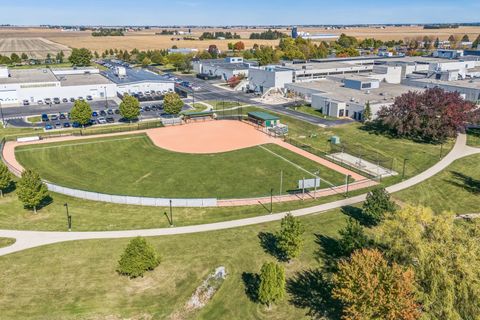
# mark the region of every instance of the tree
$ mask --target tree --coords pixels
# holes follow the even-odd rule
[[[10,171],[9,171],[7,166],[2,162],[0,165],[0,194],[3,198],[4,191],[10,187],[13,181],[12,178]]]
[[[279,301],[283,299],[285,295],[285,287],[286,283],[285,276],[285,272],[283,266],[273,262],[268,262],[263,264],[260,273],[260,281],[258,290],[258,297],[260,302],[267,305],[270,309],[271,304]]]
[[[21,55],[21,59],[24,61],[28,60],[28,55],[26,53],[22,53]]]
[[[74,48],[69,58],[69,60],[73,65],[78,66],[89,66],[93,57],[91,51],[85,48],[77,49],[79,48]]]
[[[240,41],[237,42],[233,45],[233,49],[236,51],[241,51],[245,50],[245,46],[244,42]]]
[[[430,208],[408,206],[387,217],[377,229],[377,243],[384,248],[386,257],[395,262],[406,266],[410,266],[414,269],[421,305],[428,318],[437,320],[446,319],[477,319],[480,312],[480,305],[477,300],[480,295],[480,233],[480,220],[460,221],[450,212],[434,213]]]
[[[121,103],[120,104],[119,108],[121,116],[126,119],[130,121],[136,119],[137,119],[140,114],[140,103],[135,97],[125,94]]]
[[[182,109],[184,105],[184,102],[183,102],[178,94],[173,92],[170,92],[164,95],[164,111],[169,114],[171,115],[175,115],[179,114]]]
[[[363,249],[353,253],[350,259],[341,261],[338,266],[338,271],[333,277],[334,287],[332,291],[333,297],[340,300],[343,304],[343,319],[350,320],[414,320],[420,318],[420,309],[415,296],[415,284],[414,271],[409,268],[404,268],[395,263],[389,265],[380,251]]]
[[[434,48],[437,48],[438,49],[440,45],[440,41],[438,37],[437,37],[434,43]]]
[[[161,259],[158,253],[154,247],[146,241],[146,239],[142,237],[136,237],[129,242],[118,262],[117,272],[123,275],[125,275],[131,278],[142,277],[146,271],[154,270],[160,263]]]
[[[56,58],[56,62],[59,63],[63,63],[64,61],[64,55],[63,51],[59,51],[61,52],[57,53]]]
[[[363,118],[362,116],[363,122],[367,122],[371,120],[372,118],[372,114],[371,110],[370,103],[368,100],[365,105],[365,107],[363,113]]]
[[[288,261],[298,256],[301,250],[303,243],[303,237],[304,229],[300,221],[289,213],[281,220],[281,229],[277,235],[277,248],[281,252],[282,258]]]
[[[20,179],[17,184],[17,193],[19,200],[23,203],[26,208],[33,208],[35,215],[37,212],[37,208],[48,196],[48,190],[46,186],[42,181],[38,173],[34,171],[27,169],[22,174]]]
[[[466,34],[462,37],[461,41],[464,42],[469,42],[470,40],[468,35]]]
[[[216,59],[218,56],[220,52],[220,51],[216,45],[212,44],[213,45],[209,45],[208,52],[212,57],[214,59]]]
[[[152,63],[151,59],[150,59],[147,57],[145,57],[142,61],[142,63],[141,61],[143,67],[147,67],[148,66]]]
[[[362,209],[363,214],[368,218],[370,222],[374,224],[378,224],[384,217],[386,213],[392,213],[395,209],[395,203],[390,200],[390,195],[385,188],[381,187],[373,190],[367,194],[366,200],[363,204]]]
[[[184,67],[185,63],[185,55],[181,53],[172,53],[168,55],[168,60],[176,69],[176,71],[178,71]]]
[[[87,125],[90,121],[92,113],[92,111],[91,107],[88,102],[80,100],[76,100],[71,110],[70,115],[71,120],[78,123],[83,126]]]
[[[340,253],[345,256],[349,256],[355,251],[367,247],[369,244],[369,240],[362,227],[358,221],[351,218],[350,217],[345,228],[340,230],[339,233],[341,237],[338,244]]]
[[[433,88],[422,92],[408,92],[396,98],[392,106],[382,108],[377,114],[377,120],[384,128],[388,129],[394,134],[398,136],[428,142],[443,142],[449,138],[455,137],[458,131],[463,131],[468,123],[479,119],[479,110],[476,110],[475,103],[464,100],[458,92],[448,92],[440,88]]]
[[[477,36],[476,40],[473,42],[472,46],[473,48],[477,48],[480,44],[480,34],[479,36]]]
[[[12,53],[10,57],[11,62],[17,64],[15,63],[19,63],[21,62],[21,58],[17,55],[19,54],[13,53]]]

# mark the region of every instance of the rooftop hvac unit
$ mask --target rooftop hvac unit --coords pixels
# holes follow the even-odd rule
[[[353,102],[355,101],[354,97],[351,97],[350,101]]]

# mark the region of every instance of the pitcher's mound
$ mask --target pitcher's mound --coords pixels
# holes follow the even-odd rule
[[[231,151],[274,142],[276,140],[257,130],[251,125],[239,121],[229,120],[214,120],[216,121],[197,122],[184,125],[156,129],[147,131],[148,135],[155,145],[161,148],[177,152],[205,154],[206,153],[217,153]]]

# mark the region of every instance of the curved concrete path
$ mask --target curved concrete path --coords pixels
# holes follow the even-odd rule
[[[284,217],[287,212],[229,221],[198,225],[170,228],[117,231],[83,232],[54,232],[32,231],[0,230],[0,237],[16,238],[16,243],[8,247],[0,248],[0,256],[24,250],[49,244],[75,240],[100,239],[127,238],[138,236],[160,236],[193,233],[212,231],[252,225],[280,220]],[[390,193],[397,192],[406,189],[426,180],[443,170],[456,160],[474,154],[480,154],[480,148],[474,148],[466,145],[466,135],[460,134],[457,139],[454,147],[443,159],[430,168],[418,175],[409,179],[387,188]],[[353,205],[365,200],[366,194],[361,195],[337,201],[312,207],[290,211],[293,215],[298,217],[327,211],[349,205]]]

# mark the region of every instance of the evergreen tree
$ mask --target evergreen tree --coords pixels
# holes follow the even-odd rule
[[[2,162],[0,165],[0,194],[3,198],[4,191],[10,187],[13,181],[12,178],[10,171],[9,171],[7,166]]]
[[[371,120],[372,118],[372,114],[371,110],[370,103],[368,100],[365,105],[365,107],[363,113],[363,118],[362,116],[363,122],[367,122]]]
[[[368,218],[371,223],[376,224],[383,220],[386,213],[393,212],[395,209],[395,203],[390,200],[390,195],[385,188],[381,187],[373,190],[367,194],[366,200],[363,204],[362,209],[364,215]]]
[[[48,195],[48,190],[46,186],[42,181],[38,173],[28,169],[22,173],[21,178],[17,184],[17,193],[19,200],[23,203],[25,207],[29,208],[33,208],[35,214],[37,212],[37,208]]]
[[[137,119],[140,114],[140,106],[139,102],[135,97],[125,94],[121,103],[119,107],[120,113],[122,117],[130,121]]]
[[[298,256],[301,250],[303,243],[303,237],[304,229],[300,221],[289,213],[281,220],[281,229],[277,236],[277,247],[281,253],[281,258],[288,261]]]
[[[128,276],[131,278],[142,277],[146,271],[154,270],[161,262],[161,258],[153,246],[147,242],[145,238],[141,237],[136,237],[130,241],[120,259],[118,263],[117,273]]]
[[[28,55],[26,53],[22,53],[21,55],[21,59],[24,61],[28,60]]]
[[[10,57],[11,62],[15,64],[18,63],[20,63],[21,62],[21,58],[17,55],[19,54],[13,53],[12,53]]]
[[[365,233],[363,228],[358,221],[351,218],[350,217],[345,228],[339,231],[341,237],[339,240],[339,250],[343,256],[349,256],[355,251],[367,247],[369,244],[369,239]]]
[[[258,295],[259,301],[264,304],[270,307],[272,303],[276,303],[285,297],[285,287],[286,286],[285,273],[283,266],[273,262],[268,262],[263,264],[260,274],[260,281]]]

